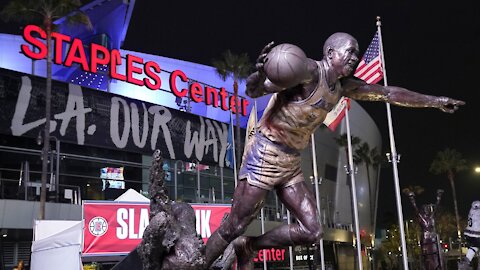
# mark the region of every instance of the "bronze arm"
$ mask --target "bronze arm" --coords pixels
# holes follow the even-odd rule
[[[372,101],[383,101],[394,105],[407,107],[428,108],[426,107],[437,108],[444,112],[452,113],[456,111],[460,106],[465,104],[465,101],[457,100],[447,97],[426,95],[409,90],[401,87],[391,86],[383,86],[376,84],[367,84],[365,81],[352,77],[341,79],[345,90],[344,95],[357,100]]]

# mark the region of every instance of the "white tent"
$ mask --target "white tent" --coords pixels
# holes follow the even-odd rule
[[[36,270],[56,269],[77,270],[82,269],[81,254],[81,249],[83,229],[83,221],[49,220],[35,220],[34,235],[34,240],[32,244],[31,269]]]
[[[113,201],[122,202],[150,202],[150,200],[144,196],[133,189],[129,189]]]

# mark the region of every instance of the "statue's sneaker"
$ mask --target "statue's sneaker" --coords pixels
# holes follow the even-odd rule
[[[250,238],[245,236],[240,236],[233,241],[233,245],[237,259],[237,269],[240,270],[253,270],[254,268],[254,264],[253,260],[255,253],[251,246],[250,242]]]

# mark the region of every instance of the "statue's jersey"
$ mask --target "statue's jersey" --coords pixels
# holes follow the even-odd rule
[[[480,238],[480,207],[473,206],[477,203],[480,204],[480,202],[477,201],[472,204],[472,207],[469,212],[468,219],[468,223],[466,228],[464,232],[464,235],[477,238]]]
[[[325,79],[325,70],[321,62],[317,62],[319,78],[317,86],[307,98],[300,101],[293,100],[292,95],[288,90],[276,93],[272,96],[263,116],[258,125],[258,131],[260,132],[271,141],[285,145],[293,149],[298,150],[306,148],[309,143],[311,134],[323,123],[327,113],[333,109],[341,97],[343,90],[338,80],[333,90],[330,90]]]

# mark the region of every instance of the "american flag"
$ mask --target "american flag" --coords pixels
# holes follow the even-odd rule
[[[368,47],[359,64],[354,74],[354,76],[361,79],[365,81],[369,84],[373,84],[379,82],[383,78],[383,74],[381,58],[379,44],[378,32],[376,32],[372,41]]]

